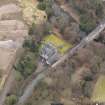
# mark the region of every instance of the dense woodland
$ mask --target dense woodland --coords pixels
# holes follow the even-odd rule
[[[32,24],[29,28],[29,36],[25,42],[23,46],[24,50],[24,53],[20,59],[15,63],[14,68],[16,72],[16,80],[13,88],[9,94],[8,94],[5,105],[13,105],[18,101],[18,97],[22,94],[22,91],[19,92],[20,87],[29,76],[34,72],[37,67],[38,62],[39,58],[38,51],[40,45],[40,41],[47,35],[54,32],[55,27],[61,35],[61,37],[69,43],[71,44],[71,43],[75,46],[94,29],[105,17],[105,3],[100,0],[38,0],[39,2],[38,8],[47,12],[48,18],[47,22],[42,25],[40,25]],[[91,100],[93,89],[98,77],[103,74],[104,76],[105,74],[105,31],[103,31],[100,35],[100,37],[96,39],[88,45],[81,49],[71,58],[70,58],[60,65],[55,69],[49,71],[45,79],[44,79],[38,84],[29,100],[26,105],[50,105],[52,101],[53,102],[60,102],[65,104],[63,105],[92,105],[94,104]],[[61,7],[61,5],[65,5],[66,4],[68,5],[68,9],[72,8],[78,16],[79,18],[79,24],[71,17],[69,13],[65,12]]]

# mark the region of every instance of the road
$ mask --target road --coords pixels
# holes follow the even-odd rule
[[[99,32],[100,33],[104,30],[105,26],[105,21],[104,21],[95,29],[94,30],[94,31],[89,34],[88,37],[87,36],[84,40],[87,42],[90,42],[91,41],[99,36]]]
[[[40,68],[39,66],[36,71],[37,71],[39,72],[34,73],[34,79],[30,82],[29,83],[25,89],[24,88],[24,93],[19,99],[18,103],[15,104],[18,105],[24,105],[27,101],[27,99],[31,96],[33,91],[34,91],[34,89],[43,78],[47,76],[46,75],[49,69],[50,68],[46,66],[45,68],[44,66]],[[39,69],[40,69],[41,70],[39,70]]]
[[[100,35],[100,34],[105,28],[105,21],[103,22],[99,25],[86,37],[77,45],[73,48],[65,55],[59,60],[54,64],[52,66],[53,68],[65,61],[66,59],[72,57],[77,51],[78,50],[81,48],[82,48],[86,45],[88,44]]]
[[[88,44],[100,35],[100,33],[104,30],[105,26],[105,22],[102,22],[99,26],[95,27],[97,28],[95,29],[85,38],[76,46],[74,48],[70,49],[70,51],[59,60],[54,64],[53,63],[52,67],[49,68],[49,67],[45,69],[44,68],[44,72],[42,68],[42,72],[38,75],[29,83],[25,89],[24,93],[19,99],[18,103],[15,105],[24,105],[28,98],[31,96],[35,86],[37,86],[38,83],[46,76],[47,70],[57,67],[59,65],[67,59],[73,56],[77,51],[78,50]]]
[[[34,91],[35,86],[37,86],[38,82],[42,80],[45,76],[44,72],[40,74],[32,81],[33,82],[29,85],[28,86],[25,90],[23,96],[20,97],[22,98],[20,98],[18,103],[16,104],[19,105],[20,105],[24,103],[24,101],[25,103],[27,99],[31,96],[33,91]]]

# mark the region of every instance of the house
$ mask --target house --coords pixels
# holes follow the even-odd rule
[[[49,65],[51,65],[55,63],[56,61],[60,59],[60,57],[62,57],[71,47],[72,49],[72,45],[69,44],[55,35],[51,34],[53,35],[50,35],[44,38],[44,41],[43,39],[42,44],[40,50],[40,55],[45,62]]]

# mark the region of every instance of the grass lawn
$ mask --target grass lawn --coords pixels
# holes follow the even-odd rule
[[[56,47],[61,54],[63,54],[69,50],[69,49],[73,47],[72,45],[66,42],[55,35],[50,35],[44,38],[44,43],[50,43]]]
[[[91,100],[94,102],[105,102],[105,76],[100,76],[95,86]]]

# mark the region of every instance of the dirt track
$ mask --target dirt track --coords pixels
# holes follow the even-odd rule
[[[8,78],[8,83],[6,83],[5,88],[3,90],[2,94],[0,96],[0,105],[3,105],[4,101],[5,101],[6,95],[8,92],[9,91],[10,91],[12,85],[11,85],[13,82],[15,77],[14,76],[14,72],[12,70]]]

